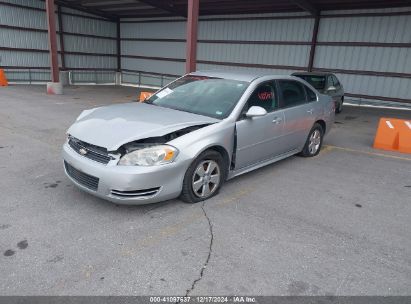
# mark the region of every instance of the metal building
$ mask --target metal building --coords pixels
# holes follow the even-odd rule
[[[358,100],[371,100],[378,103],[390,102],[411,103],[411,3],[406,0],[379,1],[305,0],[282,1],[184,0],[139,0],[120,0],[115,2],[107,0],[56,0],[56,19],[59,68],[69,74],[71,83],[114,83],[116,73],[121,73],[122,83],[142,84],[159,86],[183,74],[195,66],[198,70],[221,69],[254,69],[268,71],[278,74],[289,74],[296,71],[331,71],[337,74],[343,83],[349,97]],[[46,3],[51,1],[31,0],[0,0],[0,66],[5,69],[11,80],[29,82],[50,81],[50,73]]]

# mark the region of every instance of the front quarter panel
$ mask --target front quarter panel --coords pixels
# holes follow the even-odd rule
[[[191,163],[204,151],[214,146],[218,146],[224,148],[228,155],[228,164],[230,164],[233,150],[234,148],[234,138],[235,124],[226,120],[222,121],[203,128],[182,136],[167,143],[175,147],[180,151],[175,161],[185,163],[187,169]]]

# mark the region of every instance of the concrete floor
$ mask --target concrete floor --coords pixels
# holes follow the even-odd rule
[[[193,295],[409,295],[411,290],[411,155],[374,151],[371,146],[379,116],[411,117],[411,111],[393,111],[354,107],[346,107],[325,142],[326,146],[318,157],[309,159],[293,157],[227,182],[219,195],[203,204],[188,205],[176,200],[145,206],[117,206],[84,193],[74,187],[64,175],[60,153],[66,130],[82,110],[115,102],[124,102],[137,98],[136,89],[124,87],[74,87],[66,90],[65,96],[47,96],[44,86],[13,86],[0,89],[0,295],[184,295],[188,292]]]

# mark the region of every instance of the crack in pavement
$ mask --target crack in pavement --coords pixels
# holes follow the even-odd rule
[[[205,203],[204,201],[201,207],[203,211],[204,215],[208,222],[210,237],[210,241],[209,246],[208,255],[205,262],[202,267],[200,272],[200,276],[196,279],[193,282],[191,288],[186,290],[186,292],[185,297],[189,296],[191,292],[195,289],[196,284],[203,278],[204,272],[208,265],[212,253],[212,249],[214,237],[213,232],[213,227],[210,219],[208,216],[206,211],[204,207]]]

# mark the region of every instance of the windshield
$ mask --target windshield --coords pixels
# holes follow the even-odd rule
[[[325,88],[326,80],[325,76],[321,76],[305,75],[295,75],[298,77],[303,79],[313,86],[316,90],[317,89],[321,90]]]
[[[249,82],[200,76],[190,76],[190,75],[179,79],[164,88],[148,99],[147,103],[153,104],[159,106],[211,117],[221,119],[226,118],[231,112],[248,86]]]

